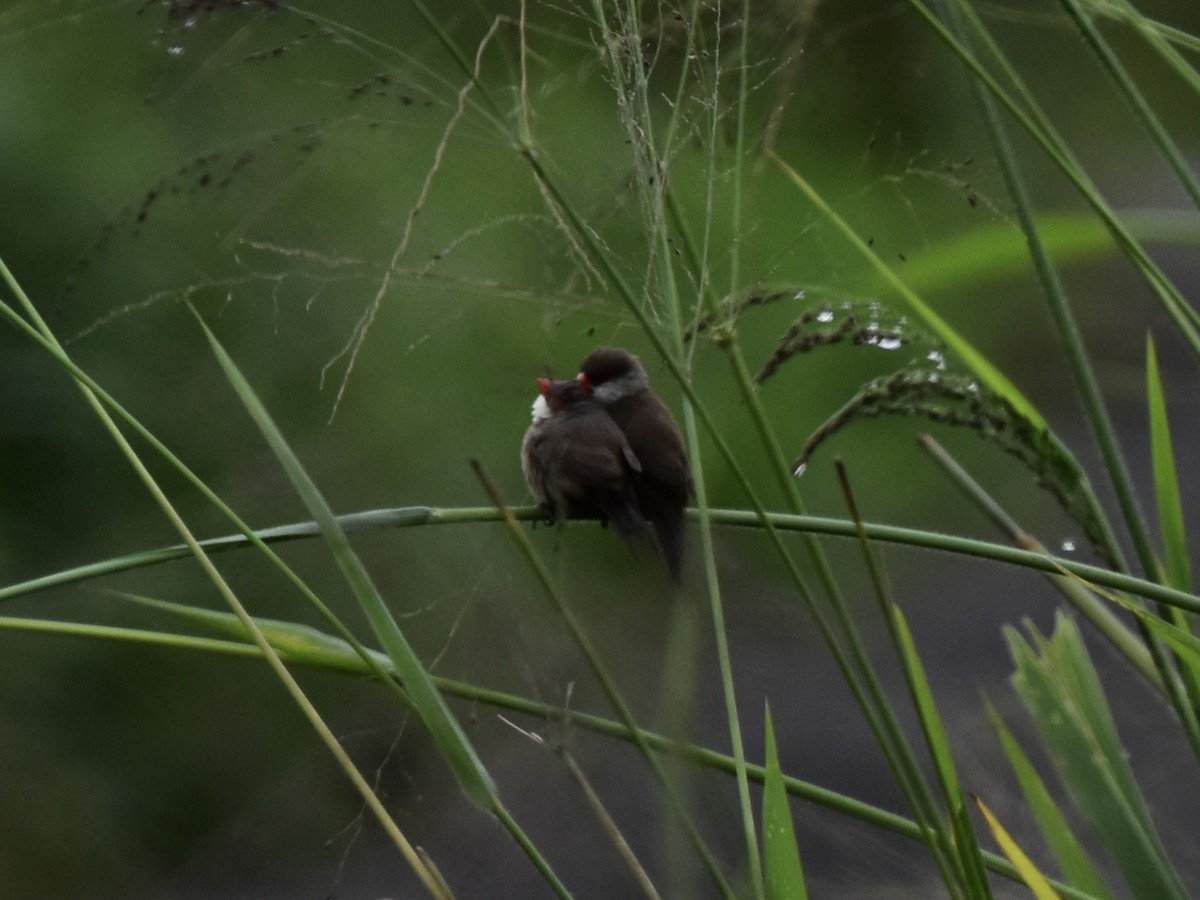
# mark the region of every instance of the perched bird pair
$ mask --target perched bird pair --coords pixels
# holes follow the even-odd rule
[[[533,406],[533,419],[522,444],[522,464],[527,483],[553,523],[569,517],[598,518],[629,540],[649,539],[652,529],[673,580],[679,581],[683,557],[684,511],[692,489],[691,472],[679,428],[665,403],[651,390],[640,358],[619,347],[600,347],[586,358],[577,377],[569,380],[538,379],[540,395]]]

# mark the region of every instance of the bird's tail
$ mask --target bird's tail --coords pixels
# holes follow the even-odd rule
[[[671,579],[677,584],[681,581],[685,530],[685,518],[681,512],[677,515],[671,515],[653,520],[653,525],[658,544],[667,566]]]
[[[649,538],[647,523],[639,506],[626,496],[614,494],[605,497],[601,503],[601,512],[605,521],[610,524],[615,532],[631,542]]]

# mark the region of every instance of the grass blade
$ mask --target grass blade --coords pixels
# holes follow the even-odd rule
[[[1188,591],[1191,585],[1190,564],[1183,511],[1164,393],[1153,339],[1147,336],[1147,393],[1154,481],[1160,524],[1165,552],[1166,571],[1170,584]]]
[[[1152,464],[1158,513],[1165,556],[1165,576],[1169,583],[1182,589],[1191,589],[1191,569],[1183,510],[1165,398],[1153,339],[1147,336],[1147,387]],[[1194,710],[1200,709],[1200,673],[1194,664],[1181,661],[1180,675],[1189,700]],[[1188,616],[1177,608],[1159,612],[1182,630],[1194,635],[1194,627]],[[1149,628],[1151,616],[1141,619]]]
[[[807,892],[787,794],[779,761],[769,704],[765,711],[765,728],[766,750],[762,818],[763,848],[766,894],[769,900],[807,900]]]
[[[1175,174],[1195,205],[1200,206],[1200,185],[1182,153],[1118,56],[1092,21],[1089,14],[1077,0],[1059,0],[1062,5],[1095,55],[1107,72],[1163,158]]]
[[[1200,598],[1193,593],[1066,557],[1049,555],[1044,549],[1032,550],[939,532],[926,531],[900,526],[863,522],[860,528],[870,540],[955,553],[1058,575],[1068,573],[1093,585],[1100,585],[1200,615]],[[75,567],[0,588],[0,601],[182,557],[191,551],[177,546],[140,552]],[[714,524],[738,528],[759,528],[842,537],[857,537],[859,525],[840,518],[719,508],[712,508],[708,511]],[[336,517],[347,529],[415,526],[419,524],[453,524],[498,521],[502,518],[495,508],[472,507],[437,510],[435,516],[410,516],[407,511],[424,507],[369,511]],[[266,543],[315,536],[320,530],[310,522],[250,532]],[[208,552],[253,546],[245,535],[219,537],[198,543]],[[518,521],[539,521],[545,513],[531,506],[506,510]]]
[[[1009,858],[1033,893],[1036,900],[1060,900],[1059,895],[1007,831],[983,801],[976,795],[975,800],[991,832],[1005,854]]]
[[[320,528],[338,564],[411,697],[415,709],[454,771],[467,795],[483,808],[491,809],[496,804],[495,788],[482,763],[389,611],[333,513],[250,385],[203,320],[196,316],[220,366]]]
[[[0,258],[0,279],[8,284],[37,328],[28,324],[5,304],[0,304],[3,313],[41,344],[72,376],[86,401],[166,517],[181,537],[199,566],[252,637],[259,651],[355,788],[430,893],[438,897],[449,897],[444,884],[428,867],[382,804],[315,707],[260,630],[231,587],[200,545],[188,526],[113,418],[113,412],[132,423],[136,421],[121,407],[100,391],[75,365],[6,266]],[[161,444],[154,443],[155,450],[165,451]]]
[[[893,604],[894,630],[906,678],[947,803],[954,840],[959,873],[968,896],[991,898],[981,853],[968,812],[950,746],[923,666],[920,661],[911,632],[900,608]]]
[[[209,328],[197,314],[197,319],[221,367],[319,526],[343,574],[359,602],[411,699],[413,707],[447,760],[467,796],[479,806],[494,813],[559,897],[570,897],[568,891],[501,802],[493,782],[471,744],[391,614],[332,511],[249,384]]]
[[[874,268],[884,281],[964,363],[975,375],[995,393],[1003,397],[1038,429],[1045,430],[1047,424],[1036,408],[1010,380],[931,307],[894,272],[848,222],[836,212],[802,175],[773,153],[771,158],[783,173],[842,234]]]
[[[260,647],[238,641],[199,638],[176,633],[29,618],[0,617],[0,630],[110,640],[197,651],[249,659],[262,659]],[[477,703],[525,714],[538,720],[563,722],[605,736],[635,743],[635,737],[622,722],[447,678],[435,677],[436,686],[443,692]],[[925,830],[913,821],[842,794],[787,775],[781,776],[788,794],[914,841],[925,841]],[[715,772],[734,774],[738,763],[730,756],[702,747],[681,742],[641,728],[636,736],[657,752],[676,757]],[[280,649],[282,659],[349,675],[371,677],[376,674],[348,644],[339,652],[324,651],[320,658],[293,659],[288,651]],[[1017,871],[1006,859],[985,851],[982,856],[989,870],[1011,880],[1020,880]],[[1064,898],[1072,900],[1105,900],[1066,884],[1055,882],[1054,886]],[[748,775],[754,782],[765,783],[765,767],[747,764]],[[383,667],[389,667],[391,662],[379,653]],[[338,639],[327,635],[332,650]]]
[[[1043,638],[1030,627],[1034,647],[1012,628],[1005,632],[1017,669],[1011,681],[1030,711],[1073,800],[1105,844],[1136,896],[1166,900],[1183,900],[1187,895],[1158,838],[1130,769],[1102,689],[1073,621],[1060,613],[1052,638]]]
[[[1016,775],[1028,805],[1052,854],[1061,868],[1067,881],[1094,896],[1106,900],[1111,896],[1099,873],[1071,828],[1058,804],[1054,801],[1043,780],[992,704],[988,702],[986,708],[999,737],[1003,749]]]

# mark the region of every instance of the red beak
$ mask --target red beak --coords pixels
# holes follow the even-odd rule
[[[576,381],[582,386],[584,390],[591,394],[594,390],[594,386],[586,374],[580,372],[576,377]]]
[[[545,397],[549,398],[550,393],[551,383],[549,379],[542,377],[536,378],[536,380],[540,393]]]

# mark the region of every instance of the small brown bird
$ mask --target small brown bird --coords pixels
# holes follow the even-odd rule
[[[625,437],[603,408],[577,380],[552,381],[538,378],[540,395],[533,405],[533,421],[525,435],[522,446],[522,465],[527,483],[553,524],[569,517],[598,518],[625,538],[649,538],[649,530],[638,503],[634,485],[642,467]]]
[[[637,356],[621,348],[600,346],[583,361],[577,381],[605,410],[623,434],[640,465],[635,483],[635,492],[642,515],[651,523],[672,578],[679,582],[684,548],[685,507],[693,491],[691,470],[680,430],[669,409],[651,389],[645,369]]]

